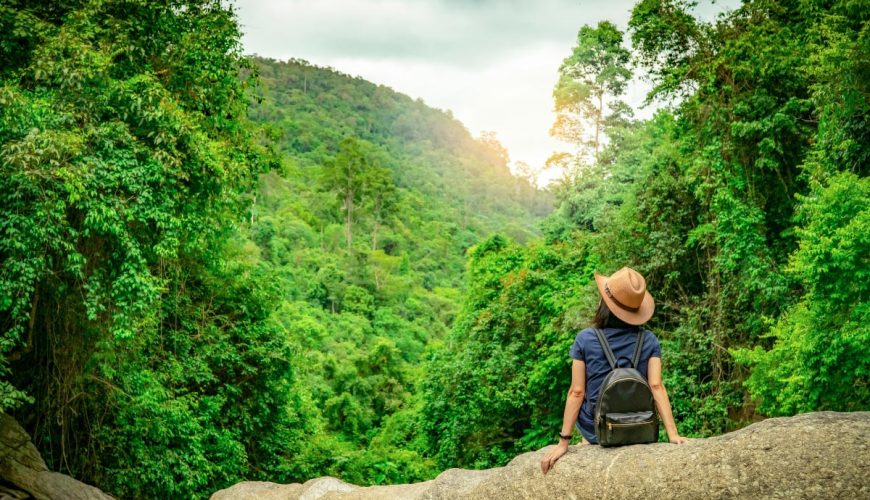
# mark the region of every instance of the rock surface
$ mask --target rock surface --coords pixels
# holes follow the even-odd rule
[[[449,469],[433,480],[406,485],[358,487],[330,477],[312,479],[303,484],[279,485],[273,483],[243,482],[214,494],[211,500],[298,499],[467,499],[610,498],[673,498],[677,499],[760,498],[870,498],[870,412],[841,413],[819,412],[784,418],[769,419],[731,433],[678,446],[663,443],[612,448],[593,446],[572,446],[547,475],[541,473],[539,462],[551,447],[520,455],[504,467],[480,471]]]
[[[0,500],[9,498],[14,499],[63,500],[111,500],[112,498],[100,490],[65,475],[49,471],[45,463],[23,428],[10,416],[0,413]]]

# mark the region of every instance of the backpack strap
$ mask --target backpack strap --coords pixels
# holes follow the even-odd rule
[[[635,369],[638,369],[638,366],[640,359],[645,333],[643,327],[640,327],[638,333],[635,350],[632,359],[632,364]]]
[[[616,360],[603,332],[597,328],[593,329],[597,336],[600,344],[608,361],[610,365],[612,370],[617,368]]]

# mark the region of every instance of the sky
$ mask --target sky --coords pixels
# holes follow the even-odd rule
[[[243,32],[244,52],[278,59],[299,58],[388,86],[436,108],[451,111],[476,137],[483,131],[493,131],[508,150],[512,162],[519,160],[539,168],[553,152],[574,150],[548,134],[555,117],[551,95],[562,60],[571,53],[580,26],[608,19],[625,30],[633,0],[234,0]],[[623,99],[633,107],[638,118],[650,117],[655,109],[641,107],[649,84],[636,77]],[[738,0],[701,1],[695,14],[710,19],[724,9],[737,7]],[[549,172],[542,182],[558,177],[559,172]]]

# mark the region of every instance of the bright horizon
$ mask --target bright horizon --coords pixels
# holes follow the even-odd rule
[[[517,160],[539,168],[554,151],[572,151],[574,147],[549,136],[549,130],[555,118],[551,93],[557,79],[559,66],[574,45],[580,26],[608,19],[624,30],[634,1],[597,2],[560,0],[529,2],[486,0],[326,0],[318,2],[295,0],[236,0],[236,6],[243,33],[242,41],[245,53],[284,60],[296,57],[386,86],[436,108],[450,111],[476,138],[484,131],[492,131],[509,151],[512,169]],[[650,85],[636,76],[623,99],[633,107],[637,118],[652,117],[654,107],[641,107]],[[735,0],[707,3],[698,7],[698,14],[708,19],[737,4]],[[550,171],[541,179],[544,185],[562,173]]]

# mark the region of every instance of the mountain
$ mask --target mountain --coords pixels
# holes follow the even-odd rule
[[[273,147],[275,168],[261,176],[248,221],[242,227],[241,253],[266,272],[282,297],[272,316],[297,346],[297,385],[290,391],[306,402],[303,410],[320,436],[302,450],[307,468],[290,474],[331,473],[352,481],[391,482],[429,477],[436,472],[432,461],[422,458],[422,448],[406,442],[415,438],[409,430],[418,415],[418,387],[428,346],[437,345],[452,325],[462,295],[467,249],[496,232],[522,242],[539,236],[538,223],[551,208],[551,195],[510,174],[508,153],[490,133],[475,139],[455,117],[383,86],[297,60],[282,62],[254,57],[252,71],[258,78],[249,112],[250,119],[264,129]]]
[[[259,97],[249,113],[253,121],[270,126],[282,152],[295,166],[308,172],[301,177],[309,182],[315,178],[317,167],[331,160],[344,137],[355,137],[371,146],[373,155],[392,172],[396,186],[406,192],[406,199],[423,224],[442,223],[466,245],[468,239],[495,231],[503,232],[522,242],[539,233],[535,222],[552,210],[549,194],[533,189],[526,180],[513,177],[509,171],[507,151],[490,135],[478,140],[450,113],[430,108],[420,99],[414,100],[389,88],[298,60],[283,62],[256,57],[254,61],[260,84],[254,93]]]

